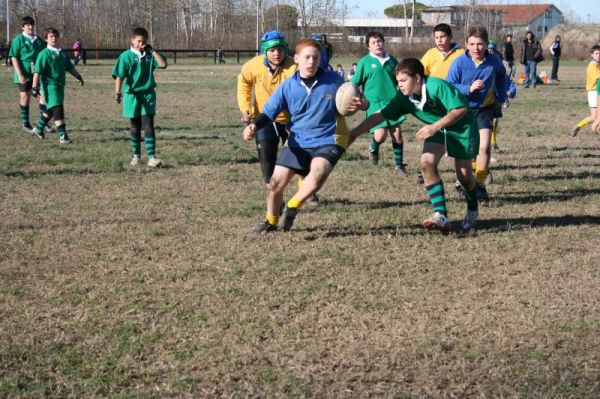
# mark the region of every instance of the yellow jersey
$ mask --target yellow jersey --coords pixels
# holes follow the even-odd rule
[[[458,47],[455,43],[449,52],[445,54],[435,47],[427,51],[421,59],[421,61],[425,69],[425,75],[435,77],[442,79],[445,79],[448,73],[450,66],[454,59],[464,53],[464,49]]]
[[[600,63],[592,60],[589,64],[586,71],[586,91],[595,91],[597,82],[600,77]]]

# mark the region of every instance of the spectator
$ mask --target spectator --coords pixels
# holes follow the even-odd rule
[[[505,41],[503,44],[502,58],[507,74],[511,80],[513,79],[515,74],[516,69],[514,63],[514,48],[512,44],[512,35],[508,34],[505,39]]]
[[[528,31],[524,40],[521,53],[521,64],[523,64],[525,69],[525,75],[524,88],[529,88],[531,85],[534,89],[537,85],[537,64],[543,60],[542,52],[542,48],[539,41],[536,39],[532,31]]]
[[[78,39],[73,43],[72,47],[74,59],[74,63],[76,66],[80,62],[82,58],[81,56],[82,44],[80,39]]]
[[[219,47],[218,46],[217,52],[217,56],[219,64],[223,64],[227,62],[225,60],[224,51]]]
[[[561,38],[558,34],[555,39],[550,48],[550,51],[552,59],[552,70],[551,74],[550,83],[555,82],[553,81],[560,82],[557,75],[559,66],[559,62],[561,54]]]

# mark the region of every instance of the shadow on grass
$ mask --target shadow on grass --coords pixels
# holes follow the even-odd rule
[[[562,227],[569,226],[592,225],[600,225],[600,216],[583,216],[565,215],[563,216],[545,216],[528,218],[526,217],[520,218],[479,220],[476,229],[490,231],[503,231],[516,230],[528,228],[545,227]]]
[[[575,198],[592,195],[596,195],[600,194],[600,188],[582,189],[578,189],[548,192],[536,192],[538,193],[524,191],[516,192],[504,195],[492,195],[492,201],[497,202],[499,206],[505,203],[526,204],[547,202],[552,201],[567,201]]]
[[[359,206],[358,207],[369,209],[384,209],[401,207],[408,206],[412,206],[424,203],[429,203],[425,200],[413,201],[379,201],[375,202],[371,201],[355,201],[350,199],[344,198],[321,198],[320,203],[325,206],[330,205]]]

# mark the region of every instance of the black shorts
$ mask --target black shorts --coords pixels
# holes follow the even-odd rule
[[[495,116],[495,105],[486,107],[473,110],[478,127],[478,129],[493,129],[493,120]]]
[[[16,85],[18,85],[18,89],[20,93],[23,92],[30,92],[32,89],[32,81],[25,81],[27,82],[23,84],[19,83]]]
[[[319,157],[327,160],[334,167],[342,156],[345,151],[341,146],[333,144],[308,149],[284,147],[277,161],[277,165],[285,167],[292,170],[296,173],[302,176],[306,176],[310,171],[310,167],[312,159]]]
[[[287,141],[288,135],[285,125],[277,122],[271,122],[256,131],[255,138],[257,143],[263,140],[277,140],[281,139],[281,142],[284,143]]]
[[[45,111],[48,116],[56,121],[59,120],[64,120],[64,106],[61,104],[48,109]]]

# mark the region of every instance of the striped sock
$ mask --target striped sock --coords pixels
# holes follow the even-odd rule
[[[50,122],[50,118],[46,118],[42,113],[35,127],[38,132],[43,132],[45,128],[48,124]]]
[[[466,191],[465,189],[465,197],[467,204],[467,209],[470,211],[478,211],[478,202],[477,198],[476,189],[475,188],[471,191]]]
[[[488,173],[488,169],[481,169],[477,168],[476,171],[476,178],[477,184],[485,184],[485,179]]]
[[[144,142],[148,159],[153,159],[155,156],[155,139],[154,134],[150,135],[147,132],[144,139]]]
[[[438,212],[447,217],[447,212],[443,182],[441,180],[437,183],[433,184],[426,187],[427,193],[430,199],[431,204],[434,212]]]
[[[39,104],[39,108],[40,116],[47,110],[47,108],[45,104]]]
[[[587,117],[583,119],[578,123],[577,122],[577,126],[580,128],[582,128],[591,122],[589,120]]]
[[[21,119],[23,126],[28,127],[30,127],[29,114],[29,106],[24,106],[20,105],[20,113]]]
[[[130,132],[130,142],[134,155],[136,155],[139,159],[141,156],[141,135],[137,132],[132,132],[134,131]]]
[[[57,126],[57,132],[59,136],[60,137],[64,137],[66,134],[66,124],[62,124],[62,125]]]
[[[378,153],[379,151],[379,149],[380,143],[376,141],[374,137],[373,137],[371,142],[369,151],[374,153]]]
[[[393,151],[394,155],[395,166],[399,168],[403,167],[403,143],[396,143],[392,142]]]
[[[294,195],[287,203],[287,207],[289,208],[296,209],[301,207],[302,206],[302,202],[298,199],[296,195]]]

